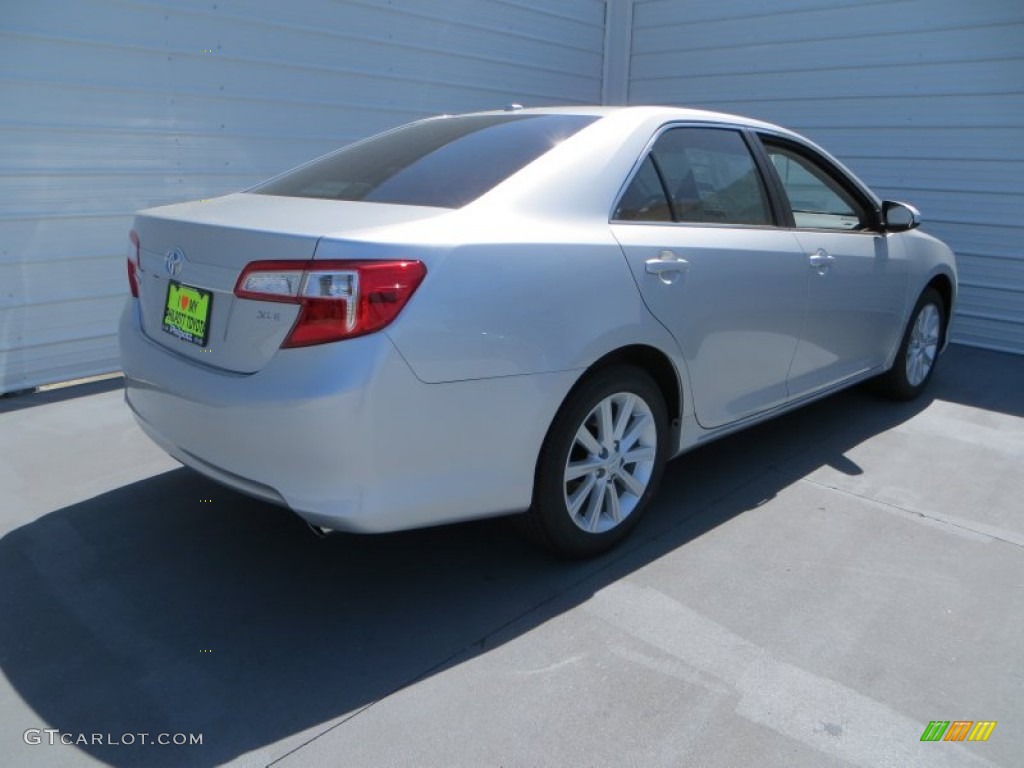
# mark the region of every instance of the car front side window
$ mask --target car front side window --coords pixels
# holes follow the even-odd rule
[[[842,184],[822,162],[817,162],[805,153],[780,143],[765,141],[765,148],[786,194],[795,225],[798,229],[818,229],[852,231],[870,228],[871,222],[867,206]]]

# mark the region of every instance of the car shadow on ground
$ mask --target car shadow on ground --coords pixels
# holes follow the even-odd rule
[[[41,720],[23,727],[57,728],[66,733],[203,733],[202,747],[73,746],[110,765],[215,765],[307,730],[309,736],[409,684],[482,654],[588,599],[595,591],[749,510],[824,464],[851,474],[861,470],[844,455],[851,447],[916,415],[930,400],[896,405],[858,389],[828,398],[794,413],[683,456],[669,465],[660,495],[633,537],[621,548],[592,562],[559,562],[539,552],[497,520],[384,536],[332,536],[320,541],[291,513],[230,492],[185,469],[175,470],[48,514],[0,539],[0,663],[8,681]],[[973,391],[969,379],[986,374],[977,367],[946,365],[933,382],[932,397]]]

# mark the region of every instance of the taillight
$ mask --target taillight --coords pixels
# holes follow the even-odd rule
[[[140,240],[136,231],[133,228],[129,233],[129,239],[134,247],[134,259],[130,254],[127,259],[127,269],[130,292],[133,297],[138,298],[139,294],[139,285],[138,272],[140,269]]]
[[[301,308],[294,325],[282,344],[283,348],[307,346],[364,335],[379,330],[392,322],[418,287],[426,273],[426,267],[419,261],[361,261],[272,261],[254,262],[245,267],[236,284],[234,292],[238,298],[299,304]]]

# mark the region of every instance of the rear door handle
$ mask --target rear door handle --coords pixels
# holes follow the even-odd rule
[[[677,277],[688,269],[689,263],[686,259],[676,256],[671,250],[662,250],[658,258],[649,259],[645,261],[645,271],[649,274],[657,275],[665,284],[671,284]]]

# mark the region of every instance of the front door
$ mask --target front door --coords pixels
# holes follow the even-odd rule
[[[899,337],[906,293],[907,277],[900,238],[881,234],[874,225],[871,202],[861,199],[853,185],[839,171],[806,148],[777,139],[764,138],[765,147],[785,191],[793,215],[794,231],[809,270],[808,307],[802,337],[793,362],[789,384],[790,396],[796,398],[839,383],[884,364]]]

